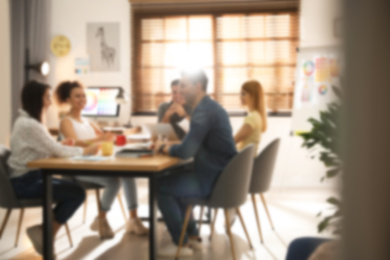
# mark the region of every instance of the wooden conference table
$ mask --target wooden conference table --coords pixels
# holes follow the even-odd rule
[[[45,260],[52,259],[53,253],[52,222],[52,187],[51,183],[52,179],[52,175],[56,174],[74,176],[85,176],[126,177],[132,177],[149,178],[149,259],[156,259],[156,227],[157,220],[156,215],[157,211],[156,206],[156,178],[166,170],[171,167],[170,172],[178,171],[188,163],[172,157],[156,155],[156,156],[145,158],[116,158],[112,157],[107,160],[101,161],[86,161],[58,158],[52,158],[39,160],[28,163],[28,167],[42,170],[44,180],[43,215],[44,234],[43,236],[44,254],[43,256]]]

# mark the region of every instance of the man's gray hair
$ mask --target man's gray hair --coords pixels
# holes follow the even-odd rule
[[[202,87],[203,91],[207,92],[208,79],[204,71],[202,70],[197,70],[195,71],[182,71],[182,74],[181,72],[182,77],[186,77],[192,84],[195,84],[200,83]]]

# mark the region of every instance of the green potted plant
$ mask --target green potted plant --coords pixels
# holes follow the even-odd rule
[[[327,109],[323,111],[320,111],[319,119],[310,118],[309,121],[312,127],[311,131],[298,134],[303,138],[303,142],[302,146],[315,153],[312,157],[314,159],[318,158],[327,168],[326,174],[321,179],[321,183],[327,179],[331,179],[339,177],[342,173],[343,165],[341,158],[341,153],[339,143],[340,134],[342,129],[340,126],[340,118],[342,111],[342,95],[341,90],[333,86],[332,88],[338,99],[338,100],[327,105]],[[323,216],[321,211],[318,215],[318,217],[323,217],[317,227],[319,233],[331,229],[335,235],[341,232],[342,203],[340,197],[331,197],[326,200],[331,206],[331,214]]]

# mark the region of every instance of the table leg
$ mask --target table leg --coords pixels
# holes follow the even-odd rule
[[[155,260],[156,258],[156,248],[157,244],[156,240],[157,226],[157,220],[156,213],[157,211],[156,206],[157,208],[156,201],[156,180],[155,176],[151,176],[149,179],[149,232],[149,259],[151,260]]]
[[[52,223],[53,219],[52,212],[52,177],[48,171],[43,171],[43,181],[44,187],[43,206],[43,245],[44,253],[43,258],[46,260],[51,260],[53,256],[53,240]]]

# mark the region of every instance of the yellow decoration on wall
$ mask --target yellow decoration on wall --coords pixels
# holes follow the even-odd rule
[[[67,37],[63,35],[60,35],[56,36],[52,39],[50,47],[53,54],[58,57],[62,57],[67,55],[70,52],[71,48],[71,43],[68,37]]]

